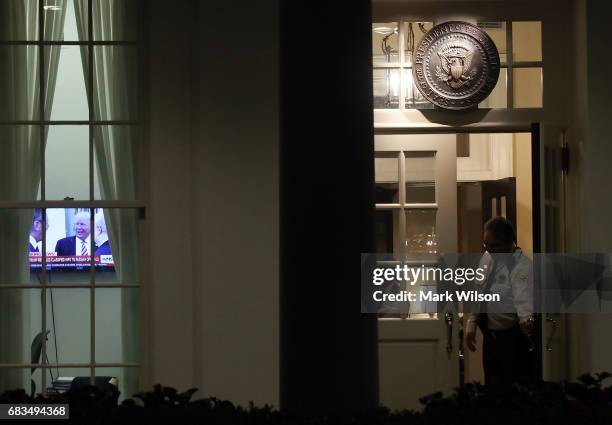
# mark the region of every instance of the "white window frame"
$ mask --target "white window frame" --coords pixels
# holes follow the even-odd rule
[[[44,96],[38,95],[39,120],[4,120],[0,117],[0,126],[38,126],[40,130],[40,200],[26,201],[0,201],[0,209],[42,209],[42,226],[46,228],[46,209],[69,209],[84,208],[90,210],[90,229],[94,228],[94,209],[127,209],[138,210],[140,219],[144,219],[146,210],[145,194],[142,176],[146,167],[144,163],[138,180],[140,200],[96,200],[94,194],[94,127],[115,125],[134,126],[141,127],[141,117],[134,120],[94,120],[93,92],[94,46],[132,46],[138,49],[139,66],[142,66],[142,35],[136,41],[94,41],[93,32],[93,0],[87,0],[88,14],[88,41],[52,41],[44,39],[44,0],[38,0],[38,40],[18,41],[8,40],[0,41],[0,46],[38,46],[39,76],[40,81],[39,88],[41,94],[45,92],[44,52],[47,46],[88,46],[88,64],[89,62],[87,91],[89,114],[88,120],[45,120]],[[41,289],[41,330],[44,334],[47,328],[47,293],[53,289],[90,289],[90,358],[88,362],[71,362],[47,363],[47,341],[44,337],[40,364],[24,363],[0,363],[0,368],[21,369],[28,368],[41,368],[42,396],[47,394],[47,374],[49,370],[64,368],[89,368],[90,382],[93,386],[97,368],[138,368],[141,380],[143,371],[142,362],[96,362],[96,289],[134,288],[139,290],[140,304],[144,306],[142,288],[146,286],[141,283],[146,280],[144,263],[145,257],[141,254],[140,269],[140,282],[134,282],[110,284],[96,284],[95,257],[91,256],[89,275],[89,283],[78,284],[61,282],[49,284],[46,266],[46,249],[47,237],[46,232],[42,232],[42,263],[40,275],[40,284],[20,284],[16,282],[0,282],[0,291],[8,289]],[[89,200],[47,200],[45,182],[45,128],[53,125],[72,126],[80,126],[87,125],[89,130],[88,146],[89,152],[88,164],[89,172]],[[144,243],[144,237],[140,231],[139,247],[142,254]],[[143,323],[142,319],[139,330],[139,338],[144,339]],[[145,158],[145,143],[141,143],[141,158]],[[93,252],[94,238],[91,238],[90,252]],[[141,318],[145,309],[141,308]],[[141,361],[144,355],[141,351],[140,355]],[[143,99],[137,99],[141,104]],[[141,344],[143,348],[147,345]]]

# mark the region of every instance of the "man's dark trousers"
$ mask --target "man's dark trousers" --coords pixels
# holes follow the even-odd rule
[[[533,381],[534,367],[534,351],[530,341],[523,333],[517,325],[507,330],[489,330],[488,327],[481,327],[483,334],[483,364],[485,376],[485,383],[488,385],[496,382],[505,384],[509,384],[515,382],[527,383]]]

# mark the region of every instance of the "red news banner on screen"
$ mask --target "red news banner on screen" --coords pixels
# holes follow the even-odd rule
[[[91,256],[58,256],[53,252],[49,252],[46,257],[46,261],[47,267],[54,268],[78,268],[89,267],[91,264]],[[93,256],[95,267],[103,267],[114,268],[114,263],[112,255],[107,255]],[[42,255],[35,253],[29,253],[29,263],[31,268],[38,268],[42,267]]]

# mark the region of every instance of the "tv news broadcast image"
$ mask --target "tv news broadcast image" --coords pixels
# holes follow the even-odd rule
[[[79,270],[91,267],[91,255],[96,268],[114,270],[114,263],[103,209],[94,209],[93,227],[91,220],[90,209],[46,209],[46,265],[47,269]],[[36,209],[33,215],[28,244],[30,269],[38,269],[42,267],[42,253],[43,215],[42,210]]]

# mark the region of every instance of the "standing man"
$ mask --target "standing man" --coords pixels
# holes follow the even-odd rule
[[[58,256],[89,256],[91,248],[90,223],[90,217],[88,212],[78,212],[75,216],[74,228],[75,236],[71,236],[58,240],[56,246],[55,251]]]
[[[486,385],[495,382],[508,383],[520,381],[524,382],[533,379],[534,364],[532,335],[533,331],[533,269],[531,261],[515,243],[516,238],[514,228],[508,220],[502,217],[496,217],[486,222],[484,230],[484,253],[479,267],[487,267],[487,276],[479,289],[480,293],[500,294],[502,300],[501,304],[481,302],[472,313],[467,315],[466,344],[469,350],[473,352],[476,348],[476,326],[481,329],[483,336],[483,363]]]

